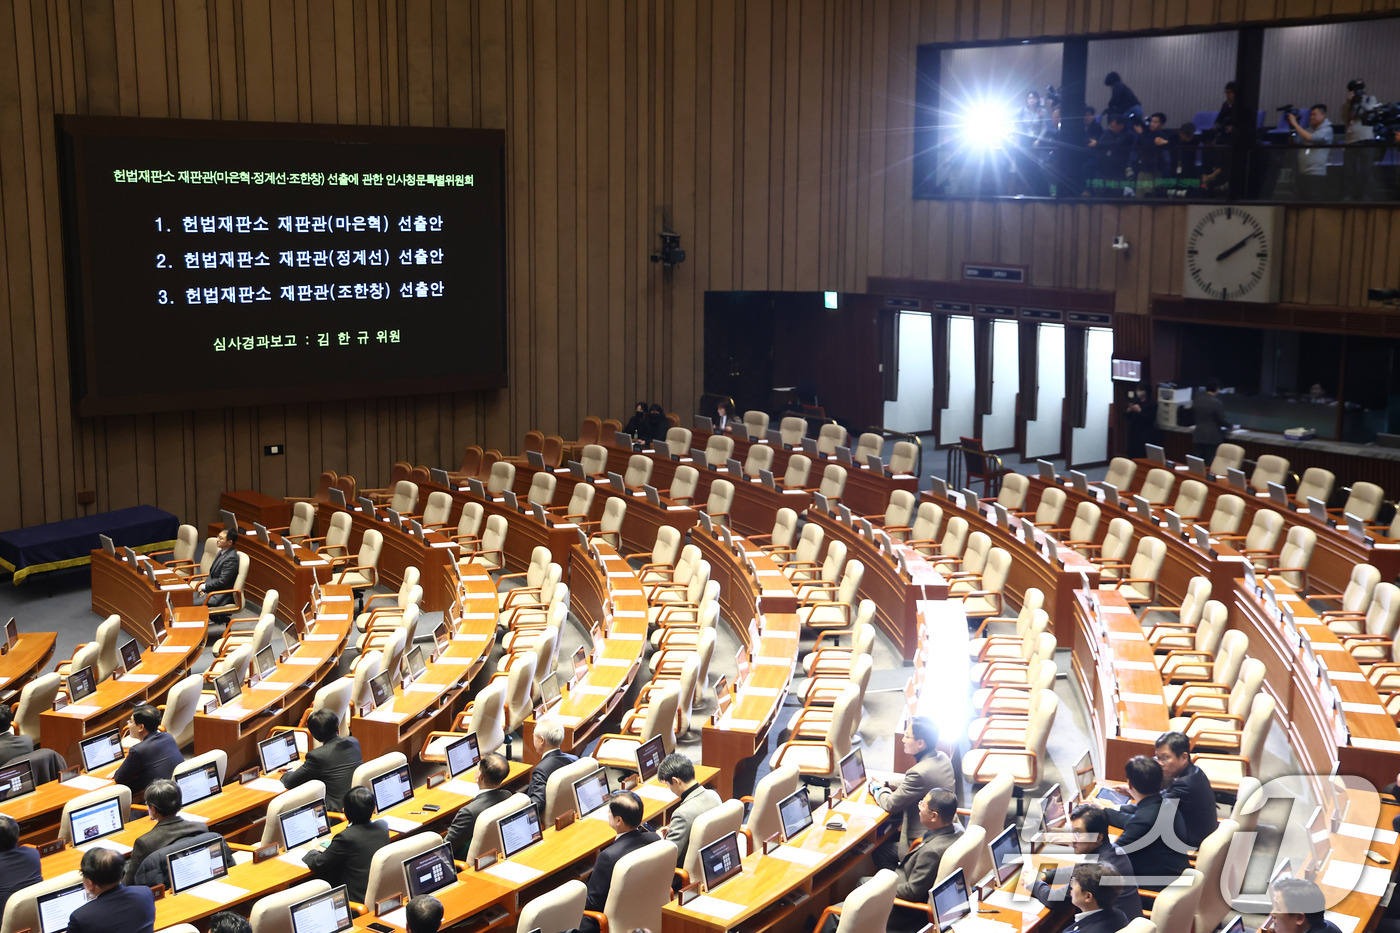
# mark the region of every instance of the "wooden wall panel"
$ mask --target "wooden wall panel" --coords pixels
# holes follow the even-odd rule
[[[966,259],[1025,263],[1036,285],[1111,290],[1119,313],[1143,313],[1153,295],[1178,294],[1185,209],[1179,205],[1053,205],[917,202],[910,200],[915,44],[1332,15],[1357,10],[1357,0],[0,0],[0,363],[0,528],[19,527],[146,501],[197,523],[213,517],[221,490],[253,485],[273,494],[306,494],[323,467],[353,474],[363,486],[381,486],[396,459],[456,467],[468,443],[513,451],[529,426],[572,438],[582,415],[624,416],[639,397],[687,412],[702,391],[703,295],[711,289],[864,290],[869,275],[953,279]],[[503,391],[90,419],[74,418],[70,404],[53,113],[506,128],[510,386]],[[1369,287],[1400,287],[1400,209],[1288,210],[1284,300],[1357,305]],[[681,234],[689,260],[668,273],[648,261],[664,222]],[[1365,10],[1396,10],[1400,0],[1365,0]],[[264,444],[286,444],[284,457],[263,458]],[[1119,232],[1133,245],[1126,254],[1108,249]],[[94,507],[75,503],[80,489],[96,490]],[[170,361],[171,379],[201,378]]]

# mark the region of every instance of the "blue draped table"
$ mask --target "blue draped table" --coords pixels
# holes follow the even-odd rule
[[[13,572],[13,581],[16,585],[31,573],[89,564],[91,560],[90,552],[101,547],[98,534],[106,534],[117,547],[129,546],[139,553],[173,547],[178,532],[179,520],[175,515],[151,506],[144,505],[0,533],[0,567]]]

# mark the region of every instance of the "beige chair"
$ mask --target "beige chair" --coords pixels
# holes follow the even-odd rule
[[[1138,494],[1145,498],[1153,506],[1165,505],[1169,500],[1175,481],[1175,475],[1166,469],[1154,468],[1148,472],[1142,488]]]
[[[251,650],[250,657],[271,644],[272,635],[280,630],[280,624],[275,615],[269,612],[262,615],[252,630],[228,630],[215,648],[215,658],[211,668],[217,667],[238,648],[247,645]]]
[[[365,762],[355,768],[352,774],[352,786],[372,788],[372,781],[376,778],[400,768],[408,764],[407,758],[402,752],[392,751]]]
[[[834,457],[836,448],[847,445],[847,432],[843,426],[833,423],[826,423],[821,426],[816,441],[817,454],[824,457]]]
[[[580,460],[585,475],[591,477],[605,477],[608,470],[607,459],[607,449],[601,445],[595,444],[588,444],[583,449]]]
[[[847,473],[845,467],[839,464],[828,464],[823,471],[822,479],[815,491],[824,496],[833,504],[840,500],[843,495],[847,479]]]
[[[801,665],[807,677],[839,675],[850,670],[858,654],[873,654],[875,640],[874,619],[877,604],[869,598],[861,600],[857,608],[855,621],[849,630],[830,630],[819,633],[812,651],[802,658]],[[840,644],[841,636],[849,636],[850,644],[844,647]],[[805,696],[806,686],[798,686],[797,691],[800,696]],[[829,639],[831,644],[824,644]]]
[[[488,808],[480,813],[474,826],[472,838],[469,843],[466,860],[469,866],[479,856],[491,850],[502,852],[503,846],[499,825],[501,819],[532,804],[529,797],[522,793],[516,792],[503,801]]]
[[[667,452],[672,456],[687,456],[692,442],[692,433],[690,429],[679,427],[670,427],[667,432],[665,442]]]
[[[525,571],[517,573],[504,574],[497,578],[496,584],[498,592],[498,607],[503,610],[513,606],[534,605],[547,601],[547,597],[541,598],[541,589],[549,572],[550,565],[554,563],[552,553],[548,547],[540,545],[533,547],[530,560]],[[506,580],[516,581],[514,586],[506,587]]]
[[[1033,708],[1038,708],[1042,699],[1040,691],[1052,690],[1056,677],[1055,661],[1048,659],[1038,659],[1028,682],[980,689],[974,693],[974,705],[984,714],[970,722],[968,729],[969,741],[973,741],[990,728],[1003,721],[1024,720],[1028,718]]]
[[[1400,613],[1400,588],[1390,583],[1377,584],[1370,606],[1365,616],[1360,622],[1360,631],[1341,634],[1343,646],[1363,668],[1369,663],[1383,662],[1392,649]],[[1336,632],[1339,625],[1353,621],[1349,620],[1335,620],[1328,625]]]
[[[1296,525],[1290,528],[1283,546],[1276,558],[1266,558],[1265,563],[1272,564],[1262,571],[1263,576],[1278,576],[1293,589],[1301,594],[1306,594],[1309,585],[1308,570],[1316,543],[1316,533],[1307,527]]]
[[[860,725],[859,687],[849,684],[836,699],[826,735],[820,740],[792,740],[780,745],[773,755],[770,765],[774,770],[790,763],[796,764],[803,779],[815,778],[821,780],[840,781],[840,759],[850,752],[851,740]]]
[[[621,530],[625,520],[628,503],[626,499],[620,496],[610,496],[606,502],[601,519],[595,522],[579,522],[578,527],[586,529],[597,529],[589,534],[590,539],[599,539],[616,549],[621,549]]]
[[[162,712],[161,729],[175,737],[177,744],[182,747],[188,746],[193,740],[194,718],[199,706],[203,684],[203,677],[198,674],[191,674],[177,682],[168,693]],[[130,737],[124,737],[122,741],[125,747]],[[135,740],[131,738],[131,744],[135,745]]]
[[[1193,747],[1212,749],[1226,748],[1232,749],[1238,746],[1240,732],[1261,691],[1264,680],[1263,662],[1256,658],[1246,658],[1242,665],[1239,679],[1230,686],[1228,694],[1198,692],[1188,688],[1177,697],[1176,710],[1178,715],[1169,720],[1170,729],[1184,733],[1193,740]]]
[[[839,583],[834,586],[824,582],[813,582],[804,584],[801,591],[802,597],[797,612],[799,622],[805,627],[817,630],[841,628],[850,628],[854,619],[854,611],[865,569],[862,561],[850,560],[845,565]]]
[[[1240,780],[1236,799],[1229,818],[1239,826],[1238,832],[1256,833],[1259,816],[1266,799],[1261,790],[1262,784],[1257,778],[1247,777]]]
[[[37,902],[39,897],[83,882],[79,870],[75,869],[46,879],[37,884],[21,888],[10,895],[5,905],[3,919],[0,923],[0,933],[19,933],[26,930],[37,931],[41,929]]]
[[[908,441],[896,441],[893,447],[888,469],[892,476],[906,476],[912,474],[916,467],[919,457],[919,449],[917,445]]]
[[[836,586],[845,565],[848,549],[844,541],[834,540],[827,547],[826,554],[821,563],[799,566],[797,561],[789,561],[783,569],[793,583],[800,600],[804,595],[804,587],[808,585],[825,589]]]
[[[1240,552],[1252,560],[1257,571],[1262,571],[1268,567],[1263,556],[1274,555],[1285,524],[1283,518],[1279,513],[1270,509],[1259,509],[1255,514],[1249,530],[1245,535],[1231,534],[1218,535],[1220,541],[1243,542]]]
[[[1173,631],[1189,635],[1189,641],[1184,647],[1176,643],[1160,646],[1166,653],[1156,655],[1158,670],[1162,672],[1164,682],[1177,681],[1203,681],[1209,677],[1211,665],[1225,636],[1228,611],[1224,604],[1215,600],[1207,600],[1202,606],[1202,611],[1194,630],[1177,629]]]
[[[760,545],[761,549],[776,562],[783,565],[780,569],[790,578],[803,578],[808,575],[802,568],[817,566],[817,558],[824,543],[824,530],[814,522],[806,522],[799,533],[795,546],[787,547],[766,546]]]
[[[1269,482],[1285,486],[1289,471],[1290,464],[1287,459],[1279,456],[1266,454],[1259,457],[1255,468],[1250,476],[1249,485],[1255,492],[1266,493]]]
[[[969,827],[980,827],[984,832],[984,838],[992,839],[1004,829],[1014,784],[1010,775],[1004,773],[998,775],[974,794],[971,808],[967,815]],[[979,848],[976,867],[965,875],[974,879],[986,877],[994,867],[989,845]]]
[[[468,733],[475,732],[478,736],[480,754],[484,755],[501,747],[505,741],[505,705],[507,686],[504,680],[496,680],[487,685],[469,704],[464,713],[469,719]]]
[[[620,732],[602,736],[594,751],[594,756],[602,766],[624,770],[633,770],[636,766],[636,749],[642,744],[658,736],[662,738],[663,747],[668,755],[675,750],[677,718],[682,692],[679,682],[669,681],[661,684],[652,693],[642,713],[634,709],[624,716]]]
[[[55,671],[66,680],[75,672],[92,667],[95,678],[99,646],[95,641],[78,645],[70,659],[56,666]]]
[[[869,456],[881,457],[884,445],[884,438],[878,433],[863,433],[858,437],[856,446],[852,453],[852,460],[859,465],[864,466]]]
[[[935,884],[961,869],[965,878],[978,878],[973,872],[987,847],[987,832],[982,826],[969,825],[945,851],[939,863]]]
[[[1025,631],[1030,625],[1036,611],[1044,607],[1044,592],[1036,587],[1028,587],[1023,593],[1021,606],[1016,617],[994,616],[984,618],[975,633],[975,637],[969,639],[968,648],[969,657],[980,658],[988,639],[992,637],[1013,634],[1018,640],[1024,636]]]
[[[1177,496],[1172,506],[1172,510],[1184,521],[1197,519],[1203,514],[1209,494],[1208,487],[1198,480],[1188,479],[1182,482],[1177,491]]]
[[[1342,509],[1330,511],[1339,516],[1346,514],[1356,515],[1366,522],[1374,521],[1384,501],[1384,491],[1382,487],[1368,482],[1356,482],[1348,489],[1348,497]]]
[[[564,933],[578,928],[581,924],[587,896],[587,884],[578,880],[569,880],[534,898],[521,909],[516,927],[520,932],[538,930],[542,933]]]
[[[114,614],[107,617],[98,627],[93,641],[78,646],[69,662],[57,666],[56,671],[65,677],[75,671],[89,666],[93,667],[96,680],[100,682],[110,676],[118,663],[117,642],[121,632],[121,619],[119,615]]]
[[[726,465],[727,461],[733,457],[734,443],[733,438],[723,435],[712,435],[707,442],[705,450],[705,462],[707,467],[722,467]]]
[[[455,542],[472,544],[479,543],[484,517],[484,506],[478,502],[468,502],[463,505],[455,535],[450,536]]]
[[[1245,510],[1244,500],[1239,496],[1231,494],[1217,496],[1208,525],[1208,533],[1213,536],[1237,534],[1242,523]]]
[[[993,687],[1005,685],[1027,684],[1029,677],[1037,667],[1040,660],[1052,658],[1056,645],[1056,638],[1047,631],[1039,630],[1033,623],[1022,638],[1020,658],[1000,657],[972,664],[969,671],[971,683],[984,687]]]
[[[1127,573],[1127,577],[1120,577],[1101,583],[1101,587],[1110,587],[1117,590],[1130,605],[1147,605],[1157,600],[1157,583],[1166,555],[1166,544],[1158,538],[1148,537],[1140,540],[1131,563],[1117,566],[1119,570]]]
[[[1103,540],[1099,545],[1075,545],[1082,555],[1086,556],[1093,562],[1100,565],[1101,579],[1112,580],[1119,575],[1132,543],[1134,528],[1126,518],[1116,517],[1111,520]],[[1096,551],[1098,556],[1093,556]]]
[[[54,702],[63,682],[59,674],[54,671],[36,678],[25,685],[21,690],[14,719],[14,730],[19,734],[33,739],[37,747],[40,739],[40,713],[53,708]]]
[[[347,585],[356,590],[366,589],[379,584],[378,564],[382,550],[383,536],[377,529],[369,529],[364,532],[359,550],[354,565],[347,564],[343,567],[336,581],[337,585]]]
[[[504,549],[509,529],[508,523],[504,515],[494,514],[486,519],[483,533],[476,543],[464,543],[458,567],[474,564],[484,567],[489,571],[504,569]]]
[[[199,547],[199,532],[193,525],[185,524],[180,524],[177,530],[177,537],[168,557],[164,562],[167,569],[171,569],[179,572],[179,568],[188,566],[196,563]]]
[[[730,525],[730,517],[734,496],[734,484],[728,480],[716,479],[712,482],[704,511],[708,514],[712,521],[725,525]]]
[[[795,448],[800,446],[802,439],[807,436],[808,425],[805,418],[793,416],[781,418],[779,429],[782,443],[786,448]]]
[[[1094,502],[1082,501],[1076,508],[1074,517],[1068,527],[1051,529],[1055,534],[1063,536],[1061,541],[1068,546],[1078,548],[1086,548],[1094,543],[1102,512],[1101,507]]]
[[[534,474],[527,494],[526,501],[527,505],[539,505],[543,510],[551,507],[557,488],[557,478],[551,473],[541,471]]]
[[[770,417],[767,413],[757,410],[746,410],[743,415],[743,423],[747,429],[750,437],[756,440],[764,438],[769,428]]]
[[[1381,579],[1381,574],[1373,565],[1363,563],[1354,565],[1343,593],[1313,594],[1308,597],[1309,602],[1337,602],[1337,608],[1322,611],[1317,614],[1338,634],[1351,634],[1359,631],[1357,620],[1367,612],[1377,586]],[[1334,621],[1342,624],[1340,628],[1333,625]]]
[[[499,497],[514,487],[516,468],[514,463],[504,460],[499,460],[492,464],[485,488],[488,496]]]
[[[789,457],[788,466],[779,484],[786,490],[798,490],[807,488],[809,483],[812,461],[807,456],[800,454],[793,454]]]
[[[417,517],[417,505],[419,490],[417,484],[406,480],[396,482],[389,507],[399,513],[401,517]]]
[[[784,507],[777,511],[772,533],[749,535],[746,539],[749,544],[757,546],[765,550],[772,549],[789,548],[793,547],[797,534],[798,516],[794,510]]]
[[[620,933],[639,929],[662,930],[663,911],[671,897],[671,882],[677,862],[677,851],[674,844],[664,839],[632,851],[618,860],[613,869],[612,883],[602,912],[584,911],[599,922],[602,933]]]
[[[1042,493],[1040,499],[1034,512],[1021,511],[1015,514],[1021,517],[1029,517],[1034,525],[1041,528],[1053,528],[1059,525],[1067,499],[1067,494],[1063,489],[1056,487],[1047,487]]]
[[[1005,474],[1002,478],[1001,488],[994,500],[998,504],[1013,512],[1018,512],[1024,510],[1030,486],[1029,480],[1025,475],[1012,472]]]
[[[1239,678],[1241,668],[1246,660],[1249,643],[1248,636],[1241,630],[1226,631],[1213,660],[1207,662],[1205,675],[1185,680],[1180,683],[1163,683],[1163,694],[1168,709],[1174,711],[1187,700],[1200,696],[1218,695],[1221,699],[1209,708],[1225,710],[1225,697]]]
[[[867,882],[854,890],[842,904],[826,907],[815,929],[822,930],[826,928],[828,917],[839,918],[834,933],[867,933],[885,928],[896,901],[898,874],[888,869],[881,869]],[[927,907],[921,904],[912,906]]]
[[[1121,933],[1158,933],[1156,926],[1150,919],[1143,917],[1138,917],[1129,921],[1128,925],[1124,929]]]
[[[892,491],[883,516],[873,520],[894,539],[901,540],[912,530],[911,524],[917,504],[914,494],[906,490],[898,489]]]
[[[573,792],[573,783],[599,769],[598,761],[591,757],[581,757],[557,769],[548,778],[545,791],[545,804],[542,825],[553,826],[557,818],[571,811],[578,812]]]
[[[426,529],[443,529],[448,527],[453,501],[450,493],[440,490],[435,490],[428,495],[420,521],[421,525]]]
[[[1335,485],[1335,474],[1328,470],[1317,467],[1310,467],[1305,470],[1294,495],[1295,500],[1300,506],[1306,507],[1307,498],[1314,498],[1326,504],[1329,500]]]
[[[237,673],[237,682],[241,684],[247,680],[253,657],[253,646],[249,644],[244,644],[234,648],[228,655],[212,664],[208,672],[212,676],[234,671]]]
[[[1126,495],[1131,488],[1136,471],[1136,463],[1128,458],[1116,457],[1111,459],[1102,483],[1113,485],[1121,494]]]
[[[990,551],[976,588],[959,594],[963,601],[963,611],[970,620],[998,616],[1004,608],[1003,594],[1012,564],[1011,554],[1003,548],[993,547]]]
[[[1058,700],[1052,692],[1043,692],[1040,702],[1033,711],[1026,728],[1024,747],[1018,748],[985,747],[972,749],[962,757],[962,773],[974,784],[988,783],[1000,773],[1007,773],[1019,788],[1033,788],[1039,786],[1042,776],[1038,766],[1045,760],[1045,750],[1049,732],[1053,724],[1058,706]]]
[[[99,803],[112,800],[118,800],[121,819],[124,824],[130,820],[130,810],[132,795],[131,788],[121,784],[113,784],[106,787],[91,791],[71,799],[63,805],[58,830],[58,838],[70,844],[74,841],[72,830],[71,814],[75,811]]]
[[[998,660],[1022,658],[1024,645],[1028,643],[1034,645],[1038,643],[1040,635],[1048,631],[1050,623],[1049,615],[1041,608],[1035,608],[1026,613],[1023,607],[1023,612],[1027,617],[1027,623],[1022,627],[1019,614],[1017,620],[1017,631],[1013,634],[977,639],[979,646],[974,661],[982,664],[984,671],[986,665],[995,664]]]
[[[425,853],[442,844],[443,838],[436,832],[419,832],[407,836],[403,836],[378,849],[373,855],[369,869],[365,895],[365,904],[372,906],[397,894],[406,894],[404,874],[402,867],[404,861]]]
[[[331,890],[331,886],[326,880],[316,879],[298,884],[286,889],[265,895],[255,902],[249,916],[252,933],[293,933],[290,908],[299,902]]]
[[[580,482],[575,485],[568,504],[561,507],[553,507],[548,510],[556,521],[572,522],[587,521],[590,513],[596,493],[595,489],[590,483]]]
[[[633,454],[629,459],[627,468],[623,478],[624,486],[634,491],[642,491],[643,487],[650,484],[654,462],[650,457],[642,454]]]
[[[699,482],[699,471],[692,466],[681,465],[676,468],[670,488],[664,491],[664,497],[670,502],[675,504],[686,505],[692,504],[697,493]]]
[[[1194,632],[1199,624],[1205,604],[1212,596],[1212,584],[1208,577],[1196,576],[1191,579],[1181,606],[1155,606],[1151,611],[1155,613],[1176,613],[1177,621],[1156,624],[1146,638],[1156,651],[1193,647]]]
[[[798,766],[795,761],[778,768],[774,768],[756,784],[752,798],[742,798],[744,802],[752,802],[746,827],[756,846],[782,829],[782,822],[778,807],[779,802],[796,791],[801,780]]]
[[[410,605],[421,604],[423,592],[421,584],[421,573],[417,567],[409,566],[404,569],[403,580],[397,592],[392,594],[376,594],[367,597],[364,603],[363,610],[356,618],[355,624],[358,630],[363,632],[377,623],[402,616]]]
[[[1208,468],[1208,472],[1223,477],[1227,475],[1230,469],[1241,469],[1244,461],[1245,453],[1243,447],[1234,444],[1224,443],[1218,446],[1214,457]]]
[[[852,655],[846,672],[838,676],[815,676],[804,682],[802,697],[805,705],[788,720],[787,727],[793,738],[822,739],[835,713],[834,704],[848,685],[854,685],[858,691],[856,702],[857,708],[863,708],[863,703],[873,670],[873,661],[870,653],[865,652]]]
[[[938,539],[942,526],[944,515],[943,509],[939,504],[925,501],[919,503],[910,532],[905,544],[923,556],[930,556],[937,553]]]
[[[638,579],[644,586],[669,581],[681,548],[682,536],[680,530],[670,525],[662,525],[658,527],[652,552],[631,553],[628,560],[641,561],[641,566],[638,572]],[[792,515],[794,525],[796,521],[795,513],[787,510]],[[780,513],[779,522],[783,519]]]
[[[1205,883],[1205,877],[1200,870],[1187,868],[1183,874],[1160,891],[1156,897],[1151,910],[1151,921],[1160,933],[1191,933],[1192,925]]]
[[[511,757],[511,736],[522,729],[526,720],[532,714],[536,670],[540,660],[533,650],[526,650],[514,656],[505,672],[496,674],[494,679],[504,679],[506,684],[505,717],[503,728],[507,760]]]
[[[750,446],[742,468],[744,474],[754,480],[759,480],[762,471],[772,471],[774,452],[771,446],[763,444],[755,444]]]
[[[269,802],[259,847],[276,843],[285,847],[285,841],[282,835],[280,818],[283,813],[325,798],[326,788],[322,781],[313,779],[292,789],[283,792],[275,797]]]
[[[744,809],[744,803],[737,799],[730,799],[699,815],[690,826],[687,849],[684,855],[683,869],[685,873],[684,882],[689,883],[691,879],[701,880],[700,850],[730,833],[737,833],[742,837]],[[747,841],[746,836],[741,843],[741,849]]]
[[[1240,827],[1234,820],[1227,819],[1219,822],[1216,829],[1201,842],[1196,860],[1196,867],[1204,879],[1219,879],[1219,883],[1203,883],[1197,909],[1195,913],[1193,929],[1205,933],[1215,930],[1232,910],[1230,900],[1240,893],[1248,860],[1248,852],[1232,852],[1232,842]]]

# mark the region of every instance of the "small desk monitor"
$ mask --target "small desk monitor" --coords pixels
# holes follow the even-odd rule
[[[959,868],[933,888],[930,894],[930,903],[934,910],[940,933],[945,933],[958,921],[969,915],[971,911],[963,869]]]
[[[31,763],[27,761],[22,761],[0,768],[0,801],[6,801],[33,792],[35,788]]]
[[[344,933],[352,928],[353,922],[349,907],[348,890],[345,884],[325,892],[317,894],[290,907],[291,924],[293,933]]]
[[[1119,806],[1129,802],[1131,799],[1128,795],[1124,794],[1109,786],[1100,786],[1096,790],[1094,795],[1096,799],[1107,801]]]
[[[458,881],[450,844],[445,843],[430,850],[403,862],[407,891],[409,899],[426,894],[430,894]]]
[[[268,530],[265,526],[260,523],[254,522],[254,529],[255,535],[262,544],[270,546],[272,544]]]
[[[811,458],[816,458],[818,455],[816,440],[809,437],[803,437],[801,440],[801,448],[804,454]]]
[[[837,446],[834,451],[836,459],[842,464],[851,465],[852,463],[851,449],[847,446]]]
[[[622,494],[626,494],[626,488],[621,474],[609,470],[606,475],[610,486],[613,491]]]
[[[518,512],[522,511],[520,507],[517,494],[512,490],[505,490],[503,493],[503,498],[506,506],[510,509]]]
[[[381,813],[405,801],[413,798],[414,792],[408,766],[407,764],[371,779],[371,789],[374,795],[376,812]]]
[[[77,703],[96,692],[96,680],[94,671],[92,666],[87,666],[71,673],[67,678],[67,685],[69,701],[73,703]]]
[[[414,645],[405,656],[407,671],[406,682],[411,683],[417,680],[426,670],[426,664],[422,648]]]
[[[1270,481],[1266,484],[1270,500],[1275,504],[1286,509],[1290,507],[1290,502],[1285,487],[1278,483]]]
[[[1105,482],[1100,484],[1105,494],[1105,503],[1115,508],[1120,506],[1120,498],[1119,491],[1116,485]]]
[[[1070,475],[1074,488],[1081,493],[1088,493],[1088,482],[1087,475],[1080,471],[1071,470]]]
[[[561,692],[557,673],[546,676],[540,683],[540,691],[541,705],[548,707],[561,697]]]
[[[342,509],[346,509],[348,505],[344,491],[338,487],[333,487],[328,490],[330,500],[333,505]]]
[[[5,631],[6,646],[7,650],[15,647],[18,637],[17,623],[15,618],[11,617],[6,624]]]
[[[930,476],[931,486],[931,494],[937,498],[947,498],[948,494],[948,486],[946,480],[937,476]]]
[[[1057,783],[1052,785],[1050,789],[1041,799],[1041,831],[1049,831],[1063,827],[1067,821],[1060,785]]]
[[[142,651],[139,643],[133,638],[121,645],[119,651],[123,667],[128,673],[139,667],[142,662]]]
[[[990,849],[996,885],[999,887],[1020,869],[1023,859],[1018,829],[1013,825],[1004,830],[990,844]]]
[[[1189,473],[1203,477],[1207,476],[1207,466],[1203,458],[1195,455],[1187,455],[1186,458]]]
[[[643,489],[647,502],[654,507],[661,507],[659,492],[656,487],[648,484],[644,484]]]
[[[241,686],[238,675],[238,671],[234,669],[217,675],[214,679],[214,684],[219,706],[224,706],[239,698],[241,694]]]
[[[866,773],[861,750],[857,748],[853,750],[840,760],[840,766],[842,790],[843,795],[850,796],[866,781]]]
[[[476,733],[470,733],[446,746],[445,755],[450,777],[455,778],[476,766],[480,758],[478,741]]]
[[[640,780],[644,782],[650,780],[657,775],[660,762],[666,755],[662,738],[658,735],[647,741],[640,744],[636,750],[636,755]]]
[[[533,468],[539,470],[545,469],[545,464],[541,451],[526,451],[527,463]]]
[[[1326,523],[1328,519],[1325,503],[1317,498],[1310,496],[1306,498],[1306,502],[1310,516],[1319,521]]]
[[[226,877],[229,869],[223,854],[223,839],[217,839],[183,848],[167,856],[168,875],[171,894],[178,894],[200,884]]]
[[[258,751],[262,770],[269,775],[300,759],[293,732],[286,732],[273,736],[258,743]]]
[[[374,708],[378,709],[387,703],[391,703],[394,697],[393,689],[390,679],[390,672],[384,671],[372,678],[369,684]]]
[[[632,449],[634,445],[634,439],[631,435],[621,431],[614,431],[614,445],[621,448]]]
[[[99,534],[98,536],[102,548],[110,556],[116,558],[117,556],[113,539],[103,534]]]
[[[704,888],[706,892],[713,892],[716,887],[738,874],[742,873],[742,860],[738,843],[738,833],[731,832],[701,849],[699,854],[702,867]]]
[[[810,801],[805,787],[800,789],[780,801],[778,807],[782,823],[783,841],[789,841],[812,824]]]
[[[1227,478],[1230,485],[1236,489],[1243,490],[1247,490],[1247,478],[1243,471],[1235,468],[1229,468],[1227,472]]]
[[[124,824],[121,812],[121,801],[116,798],[110,798],[70,812],[70,826],[72,843],[77,846],[120,832]]]
[[[63,933],[68,929],[70,915],[89,900],[84,885],[80,882],[36,897],[36,909],[38,914],[40,933]]]
[[[195,768],[179,773],[174,779],[181,790],[181,806],[186,807],[219,794],[222,792],[217,764],[213,762],[209,762],[201,767]]]
[[[157,614],[152,620],[151,624],[154,636],[154,643],[158,645],[164,642],[167,634],[166,614]],[[169,610],[168,617],[173,624],[174,618],[174,611],[172,606]],[[168,606],[170,598],[168,593],[166,597]]]
[[[1075,766],[1075,774],[1077,789],[1081,798],[1089,788],[1093,785],[1095,781],[1091,752],[1085,751]]]
[[[92,772],[122,758],[124,753],[121,745],[119,729],[113,729],[80,741],[79,745],[85,771]]]
[[[1057,480],[1055,468],[1053,462],[1042,459],[1036,461],[1039,476],[1042,480],[1048,483],[1054,484]]]
[[[430,479],[432,483],[451,489],[453,488],[450,478],[447,472],[439,468],[430,468]]]
[[[1181,518],[1177,513],[1170,509],[1165,509],[1163,515],[1169,531],[1175,536],[1180,537],[1182,530]]]
[[[610,791],[606,771],[601,768],[573,782],[573,789],[579,817],[585,817],[607,806],[610,796]]]
[[[281,814],[280,819],[284,847],[290,851],[325,836],[329,837],[330,833],[324,797]]]
[[[1158,445],[1146,444],[1145,451],[1148,459],[1152,462],[1159,465],[1165,466],[1167,462],[1165,455],[1164,448]]]
[[[502,858],[508,859],[541,840],[542,833],[536,809],[532,803],[521,809],[502,818],[499,824],[503,847]]]
[[[219,510],[220,518],[225,530],[229,531],[232,536],[237,537],[241,532],[235,513],[228,510]]]
[[[703,432],[713,432],[713,423],[711,418],[701,415],[695,415],[693,423],[695,430]]]
[[[276,651],[269,645],[259,650],[255,656],[253,666],[261,679],[266,679],[276,672],[277,664]]]
[[[445,621],[439,623],[434,630],[433,637],[436,650],[441,651],[446,649],[450,643],[450,633]]]

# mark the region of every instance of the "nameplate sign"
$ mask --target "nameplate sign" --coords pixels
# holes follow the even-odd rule
[[[984,305],[978,304],[976,310],[978,315],[985,317],[990,317],[1008,319],[1014,319],[1017,315],[1017,309],[1012,306]]]
[[[965,262],[962,266],[962,279],[968,281],[986,281],[1019,284],[1024,283],[1026,275],[1026,266],[969,264]]]
[[[1043,309],[1035,308],[1023,308],[1019,310],[1019,315],[1022,320],[1049,322],[1062,322],[1064,318],[1064,312],[1060,310]]]
[[[1067,323],[1072,324],[1094,326],[1112,326],[1112,314],[1070,311],[1066,316]]]
[[[945,301],[939,301],[934,303],[934,311],[940,313],[963,314],[972,314],[972,307],[969,303]]]

